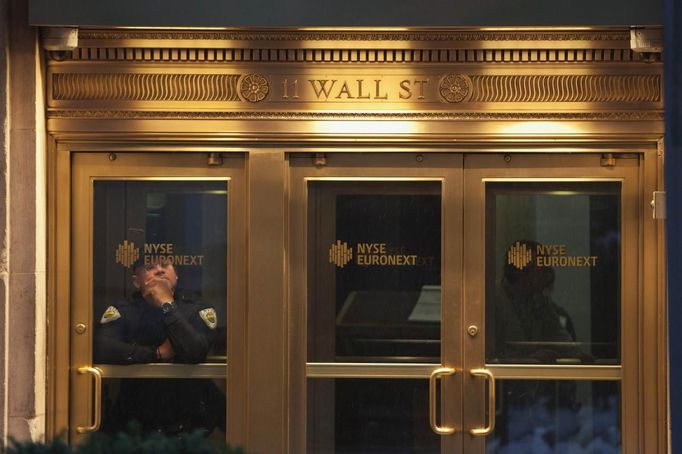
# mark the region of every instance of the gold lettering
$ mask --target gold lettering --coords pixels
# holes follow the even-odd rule
[[[358,88],[358,93],[357,98],[360,99],[370,99],[370,94],[368,93],[365,95],[363,95],[363,84],[364,80],[360,79],[357,80]]]
[[[331,80],[331,81],[331,85],[327,88],[327,84],[330,80],[326,79],[309,79],[310,84],[311,84],[317,98],[320,99],[321,94],[324,94],[324,100],[328,100],[332,90],[337,80]]]
[[[598,256],[578,256],[556,255],[538,255],[536,258],[536,265],[540,267],[592,267],[596,266]],[[562,250],[561,245],[557,245],[555,251],[559,255]],[[551,248],[553,246],[546,246]]]
[[[296,79],[293,81],[294,93],[293,98],[296,99],[300,98],[299,97],[298,90],[298,79]]]
[[[381,81],[380,79],[376,79],[374,80],[375,84],[375,95],[374,99],[386,100],[388,97],[387,92],[386,94],[385,92],[383,96],[380,95],[380,89]]]
[[[567,251],[567,249],[566,245],[558,245],[557,250],[558,248],[558,254],[561,255],[566,255]]]
[[[365,266],[412,266],[417,265],[418,261],[426,262],[427,260],[420,258],[416,255],[391,254],[379,253],[362,254],[358,253],[355,258],[358,265]],[[384,244],[378,244],[370,243],[365,246],[380,247]],[[196,256],[200,258],[204,256]],[[433,260],[433,256],[429,259]]]
[[[282,99],[288,99],[289,97],[289,83],[288,79],[284,79],[282,83],[283,83],[283,92]],[[299,98],[298,91],[298,79],[294,79],[292,83],[291,84],[293,88],[293,94],[292,98],[296,99]]]
[[[400,89],[402,90],[399,94],[399,98],[402,99],[410,99],[412,96],[412,91],[410,85],[410,81],[408,80],[402,80],[400,83]],[[401,92],[404,91],[405,93]]]
[[[538,244],[536,248],[536,251],[537,255],[550,255],[551,247],[552,246],[546,245]]]
[[[339,93],[336,97],[336,99],[341,99],[341,97],[344,93],[346,95],[346,99],[354,99],[350,92],[348,85],[346,81],[344,81]]]
[[[424,86],[430,81],[427,79],[425,80],[416,80],[414,81],[414,85],[419,85],[419,94],[417,98],[418,99],[424,99]]]
[[[386,254],[386,243],[358,243],[358,253],[373,254]]]
[[[146,265],[166,262],[175,265],[184,265],[199,266],[203,265],[204,255],[182,255],[162,254],[157,255],[144,255],[144,262]]]

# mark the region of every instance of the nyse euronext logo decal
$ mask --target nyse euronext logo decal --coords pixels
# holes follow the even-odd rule
[[[128,268],[139,258],[139,254],[140,250],[136,247],[134,243],[125,240],[120,244],[118,245],[115,254],[115,259],[116,263],[120,264],[126,268]]]
[[[203,266],[204,255],[192,255],[179,253],[174,243],[144,243],[143,248],[144,254],[141,261],[146,265],[158,263],[170,263],[176,266]],[[118,244],[115,253],[115,262],[126,268],[130,268],[140,257],[141,250],[132,241],[124,240],[122,243]]]
[[[558,267],[562,268],[573,267],[596,267],[599,256],[587,255],[568,255],[568,247],[564,244],[544,244],[534,243],[530,244],[520,241],[516,241],[509,249],[507,253],[507,263],[520,270],[524,270],[531,264],[537,267]]]
[[[434,257],[424,257],[408,252],[404,246],[389,245],[386,243],[371,243],[361,242],[354,246],[340,240],[338,240],[329,247],[329,263],[334,263],[337,267],[342,268],[351,263],[361,266],[425,266],[432,265],[435,259]]]

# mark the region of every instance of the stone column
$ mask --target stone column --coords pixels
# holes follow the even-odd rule
[[[667,213],[666,230],[668,269],[668,311],[669,333],[669,373],[671,441],[670,452],[682,452],[682,389],[679,385],[682,381],[682,305],[682,4],[677,0],[663,0],[664,34],[665,128],[665,184],[667,196]]]
[[[8,54],[9,40],[8,27],[9,23],[8,8],[8,0],[0,0],[0,440],[7,440],[7,348],[5,340],[7,329],[7,285],[8,281],[7,258],[7,218],[6,189],[7,184],[6,171],[6,165],[9,149],[8,94]]]
[[[1,294],[0,299],[0,337],[2,344],[2,400],[3,434],[22,440],[43,438],[45,432],[46,318],[46,293],[45,244],[46,232],[45,209],[45,158],[43,84],[36,29],[28,26],[28,0],[1,0],[5,11],[3,31],[4,38],[5,82],[1,87],[5,118],[3,131],[0,182],[1,193],[0,227],[3,240],[0,267]]]

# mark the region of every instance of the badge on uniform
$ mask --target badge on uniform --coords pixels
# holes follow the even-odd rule
[[[199,310],[199,314],[201,318],[206,324],[210,329],[215,329],[217,325],[217,316],[215,310],[212,308],[208,308],[200,311]]]
[[[119,311],[113,306],[109,306],[105,311],[103,315],[102,316],[100,323],[105,324],[116,320],[122,317]]]

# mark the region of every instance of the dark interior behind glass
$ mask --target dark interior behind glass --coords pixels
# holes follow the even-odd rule
[[[511,363],[618,364],[620,360],[620,289],[621,231],[620,184],[613,182],[489,182],[486,187],[486,362],[491,363]]]

